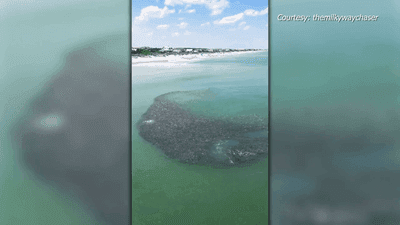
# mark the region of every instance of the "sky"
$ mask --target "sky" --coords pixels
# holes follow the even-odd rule
[[[242,0],[238,1],[218,0],[154,0],[150,1],[140,0],[134,0],[132,3],[132,47],[139,47],[145,46],[156,47],[161,47],[165,46],[176,47],[224,48],[253,48],[268,49],[268,0]]]

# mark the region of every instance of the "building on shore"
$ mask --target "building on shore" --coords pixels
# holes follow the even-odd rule
[[[168,46],[164,46],[160,51],[165,52],[172,51],[172,48]]]
[[[131,50],[132,56],[157,56],[162,55],[160,56],[175,55],[185,55],[195,53],[195,54],[206,53],[215,53],[220,52],[218,53],[231,52],[254,51],[259,51],[264,49],[243,49],[245,48],[240,49],[220,48],[198,48],[180,47],[174,48],[167,46],[165,46],[161,48],[151,47],[146,46],[144,47],[131,47],[132,51]],[[265,49],[266,52],[269,49]]]

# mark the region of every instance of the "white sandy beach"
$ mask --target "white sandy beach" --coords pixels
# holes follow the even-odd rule
[[[160,66],[165,67],[182,66],[187,65],[186,63],[190,62],[203,60],[211,58],[217,58],[226,56],[243,54],[250,53],[261,52],[259,51],[246,51],[242,52],[228,52],[206,53],[193,54],[183,55],[178,55],[158,56],[136,57],[132,57],[132,66]]]

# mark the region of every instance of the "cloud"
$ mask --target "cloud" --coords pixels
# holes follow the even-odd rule
[[[241,26],[246,24],[246,22],[242,22],[238,25]]]
[[[145,8],[144,7],[141,11],[141,14],[137,17],[135,17],[135,23],[139,23],[143,21],[148,21],[150,17],[151,18],[163,18],[169,14],[173,13],[175,12],[174,8],[173,10],[168,10],[167,6],[161,9],[156,6],[149,6]]]
[[[249,26],[247,26],[243,28],[243,30],[247,30],[251,27]]]
[[[187,10],[188,13],[193,13],[197,11],[194,9],[190,10]]]
[[[245,13],[240,13],[232,16],[226,17],[225,17],[218,21],[219,20],[214,21],[214,24],[227,24],[234,23],[243,18],[244,14]]]
[[[180,9],[178,13],[181,13],[183,11],[181,10]]]
[[[188,31],[187,31],[183,34],[186,35],[190,35],[192,33]]]
[[[178,37],[180,34],[177,32],[171,34],[173,38],[174,37]]]
[[[160,25],[155,28],[159,29],[167,29],[171,26],[169,25]]]
[[[253,9],[245,10],[244,13],[245,15],[250,16],[257,16],[264,15],[268,13],[268,6],[267,8],[261,11],[251,10]]]
[[[230,28],[229,31],[236,31],[236,28]]]
[[[148,36],[152,36],[153,34],[153,32],[151,32],[147,33]]]
[[[185,18],[179,18],[179,20],[183,20]]]
[[[210,24],[210,22],[205,23],[201,24],[201,26],[211,25]]]
[[[165,3],[163,3],[167,6],[171,6],[187,4],[188,5],[205,5],[208,9],[212,10],[211,15],[218,15],[222,13],[224,9],[228,7],[230,5],[229,4],[228,0],[165,0]]]
[[[177,27],[178,25],[180,29],[183,29],[187,27],[188,25],[188,23],[183,22],[177,25]]]

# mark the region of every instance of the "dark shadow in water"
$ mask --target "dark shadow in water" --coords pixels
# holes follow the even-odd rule
[[[185,109],[175,101],[168,98],[173,95],[173,99],[182,99],[196,95],[204,95],[210,90],[198,91],[174,92],[169,93],[156,97],[153,103],[137,124],[140,136],[147,141],[153,144],[163,151],[165,155],[172,159],[175,159],[183,163],[204,165],[222,168],[222,167],[243,166],[251,162],[255,162],[267,158],[267,130],[266,118],[262,119],[256,116],[246,118],[242,117],[236,122],[220,119],[201,116],[193,114],[189,109]],[[248,135],[254,132],[263,133],[265,135]]]
[[[13,129],[16,147],[20,149],[20,165],[35,173],[38,179],[55,186],[60,190],[77,198],[87,206],[88,213],[93,215],[100,221],[110,224],[118,225],[130,223],[130,184],[131,180],[130,165],[130,121],[129,109],[130,93],[129,70],[130,62],[122,62],[129,57],[129,40],[127,36],[120,35],[103,38],[99,38],[94,44],[85,44],[68,53],[63,67],[38,95],[26,107],[25,112]],[[126,51],[127,55],[120,58],[114,54],[111,59],[106,49]]]
[[[316,225],[324,224],[331,225],[357,225],[400,224],[400,203],[399,199],[400,187],[400,172],[398,164],[393,166],[390,155],[395,153],[394,149],[396,140],[393,135],[393,127],[388,126],[380,121],[366,120],[362,120],[355,126],[350,116],[358,117],[352,112],[356,106],[347,108],[342,107],[335,110],[301,109],[302,110],[287,109],[276,114],[271,125],[271,151],[272,209],[274,224],[301,225],[299,224]],[[398,118],[396,114],[392,119],[393,124],[399,124]],[[325,126],[320,126],[315,120],[325,121]],[[333,122],[328,118],[339,118]],[[387,129],[382,129],[385,125]]]

